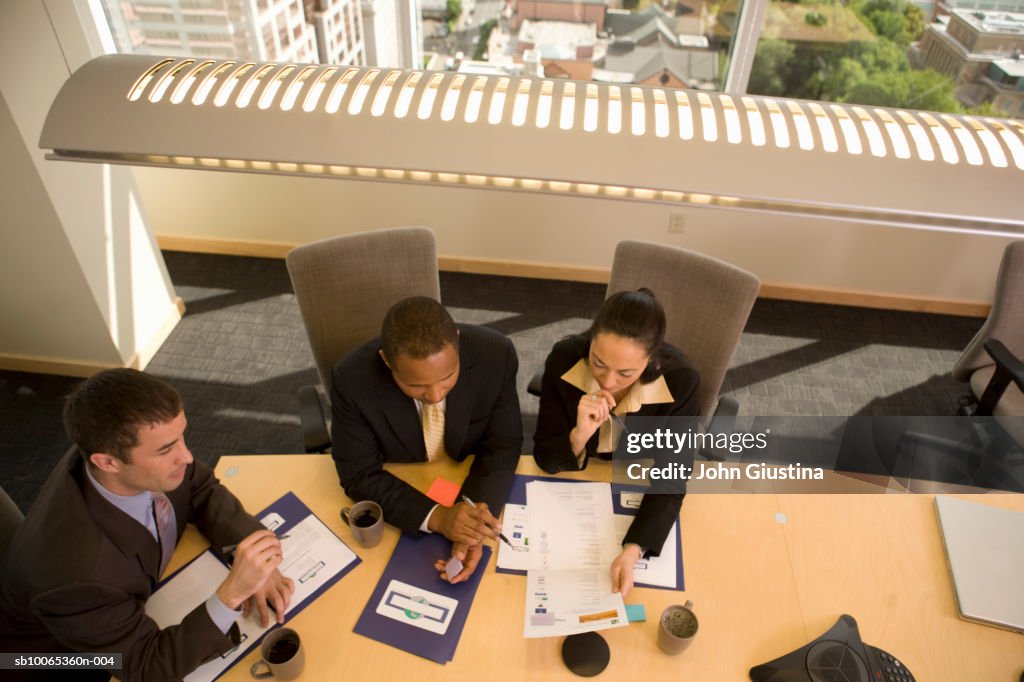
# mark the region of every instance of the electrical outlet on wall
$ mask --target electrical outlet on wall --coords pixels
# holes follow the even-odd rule
[[[668,231],[671,233],[681,234],[685,232],[685,225],[686,219],[685,214],[673,212],[669,215]]]

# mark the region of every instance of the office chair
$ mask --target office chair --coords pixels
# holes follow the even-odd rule
[[[957,414],[983,416],[1024,416],[1024,346],[1024,240],[1009,243],[1005,249],[997,276],[993,304],[988,318],[958,360],[952,371],[954,379],[969,382],[971,394],[963,397]]]
[[[23,520],[23,516],[17,506],[2,488],[0,488],[0,558],[4,554],[16,530]]]
[[[714,416],[708,430],[725,431],[724,421],[738,414],[738,403],[734,398],[718,396],[725,374],[759,291],[760,281],[755,275],[725,262],[680,248],[645,242],[627,240],[619,243],[616,249],[607,294],[646,287],[653,291],[665,310],[667,319],[666,340],[685,352],[700,373],[700,417]],[[528,392],[540,396],[543,369],[531,379]]]
[[[326,239],[297,247],[288,253],[286,262],[325,396],[331,396],[332,367],[347,353],[378,335],[386,312],[397,301],[412,296],[425,296],[440,300],[440,293],[435,234],[426,226],[383,229]],[[325,452],[331,445],[327,422],[321,397],[315,386],[303,386],[298,391],[305,452]]]

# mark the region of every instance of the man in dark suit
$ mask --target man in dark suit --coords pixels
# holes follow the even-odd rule
[[[133,369],[104,370],[80,385],[68,399],[64,412],[65,427],[75,445],[51,474],[10,545],[0,569],[0,640],[3,650],[13,652],[98,652],[122,654],[121,680],[179,680],[206,660],[237,645],[240,634],[234,620],[253,604],[266,625],[268,601],[281,623],[294,586],[276,570],[282,559],[279,539],[244,511],[239,501],[216,480],[208,466],[194,460],[183,439],[186,422],[179,393],[165,382]],[[217,547],[238,542],[231,571],[219,586],[210,585],[211,596],[176,625],[160,630],[144,611],[144,604],[166,567],[174,547],[190,521]],[[54,672],[40,671],[41,680]]]
[[[355,501],[370,499],[381,505],[386,520],[405,531],[440,532],[453,541],[453,554],[465,567],[451,582],[465,581],[478,563],[484,537],[496,538],[500,525],[495,517],[505,503],[522,447],[522,429],[516,382],[518,363],[513,345],[506,337],[492,330],[469,325],[456,325],[442,304],[422,296],[399,301],[387,312],[380,337],[347,354],[333,369],[332,412],[333,454],[343,489]],[[447,455],[460,462],[472,453],[475,457],[461,493],[477,505],[458,502],[450,507],[436,504],[420,491],[382,469],[384,462],[427,462]]]

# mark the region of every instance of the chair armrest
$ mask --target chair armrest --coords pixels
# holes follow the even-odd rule
[[[304,448],[306,453],[324,453],[332,446],[323,409],[319,394],[315,386],[311,385],[299,387],[297,394],[299,405],[299,413],[303,434]]]
[[[997,368],[979,400],[978,410],[974,413],[979,416],[991,415],[997,404],[1011,381],[1017,385],[1020,390],[1024,393],[1024,363],[1019,359],[999,340],[991,338],[984,342],[985,350],[995,362]]]
[[[536,372],[531,379],[527,387],[527,392],[532,395],[540,397],[542,391],[543,369],[542,368]]]

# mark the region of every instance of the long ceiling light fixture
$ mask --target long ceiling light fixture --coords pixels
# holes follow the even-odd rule
[[[477,187],[813,216],[939,230],[1024,235],[1020,188],[1024,178],[1024,125],[1018,121],[840,104],[553,79],[321,65],[278,64],[110,54],[88,62],[66,82],[51,107],[39,144],[53,159]]]

